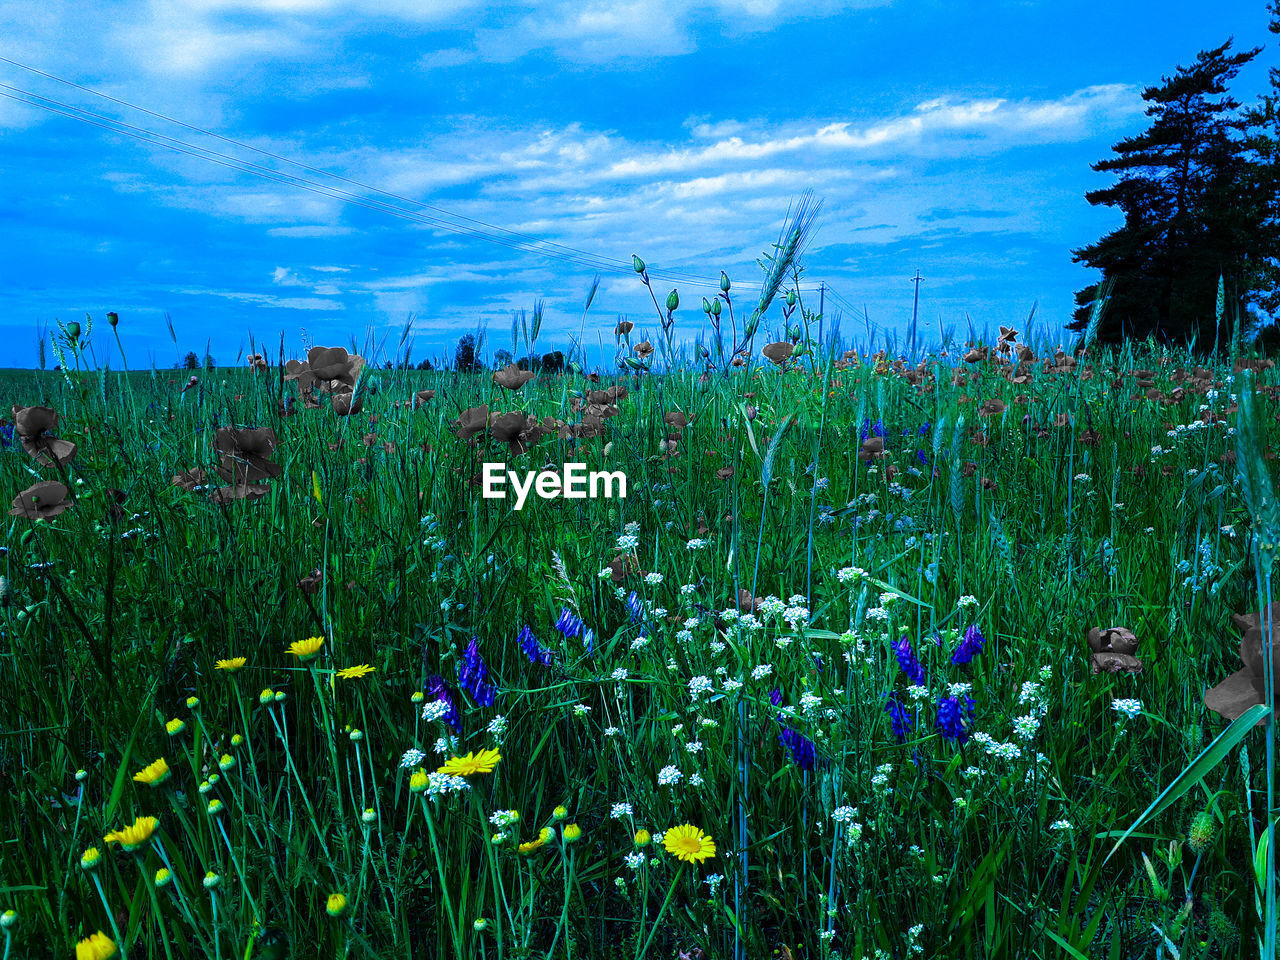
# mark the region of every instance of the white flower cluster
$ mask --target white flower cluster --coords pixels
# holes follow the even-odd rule
[[[752,679],[758,681],[772,674],[773,670],[772,664],[760,664],[753,669],[751,675]]]
[[[504,737],[507,730],[507,721],[505,716],[500,715],[493,718],[487,726],[487,732],[500,743]]]
[[[400,762],[400,767],[404,769],[414,768],[421,764],[426,756],[424,752],[415,748],[411,748],[404,753]]]
[[[635,550],[638,546],[638,537],[630,534],[621,536],[617,540],[617,549],[621,551]]]
[[[837,578],[840,583],[855,583],[859,582],[867,576],[867,572],[862,568],[855,566],[841,568],[836,574]]]
[[[834,809],[831,814],[831,818],[838,823],[849,823],[854,821],[858,814],[857,808],[847,805],[843,805]]]
[[[438,772],[428,773],[427,797],[431,800],[435,800],[452,792],[460,792],[470,789],[470,783],[463,777]]]
[[[620,819],[624,816],[631,816],[633,813],[632,805],[628,802],[621,802],[612,804],[610,815],[612,819]]]
[[[703,675],[693,677],[689,682],[689,691],[691,699],[695,701],[703,694],[708,693],[712,690],[713,682],[709,677]]]
[[[519,821],[519,815],[518,811],[511,809],[506,810],[500,810],[491,815],[489,819],[490,823],[501,829],[505,827],[513,825]]]
[[[1111,707],[1127,719],[1132,719],[1137,716],[1142,712],[1142,704],[1140,700],[1134,699],[1114,699]]]
[[[682,773],[675,765],[668,765],[661,770],[658,775],[658,782],[659,786],[671,786],[676,784],[682,779]]]
[[[430,722],[442,719],[449,711],[450,707],[448,703],[442,699],[438,699],[429,702],[424,705],[421,718]]]
[[[658,572],[650,572],[645,575],[644,580],[646,584],[653,586],[660,585],[663,581],[663,575]]]

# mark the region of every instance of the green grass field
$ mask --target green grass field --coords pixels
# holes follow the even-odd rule
[[[1204,692],[1241,667],[1234,615],[1258,610],[1270,585],[1267,475],[1274,473],[1277,373],[1161,351],[1088,354],[1074,369],[947,357],[916,371],[866,357],[761,358],[723,372],[539,377],[511,391],[481,374],[361,370],[362,410],[343,416],[319,388],[310,409],[280,368],[188,372],[10,371],[0,381],[3,408],[47,406],[60,415],[47,434],[78,445],[73,460],[40,462],[13,435],[0,456],[0,485],[11,498],[46,480],[67,486],[64,511],[52,486],[10,516],[0,595],[0,905],[6,957],[223,957],[721,958],[808,958],[1255,957],[1273,915],[1265,883],[1270,721],[1231,725],[1204,705]],[[484,500],[476,478],[486,460],[522,471],[574,462],[627,474],[626,499]],[[1088,631],[1117,625],[1133,631],[1142,672],[1092,673]],[[231,428],[270,428],[278,444],[239,436]]]

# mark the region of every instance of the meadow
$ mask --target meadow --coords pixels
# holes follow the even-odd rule
[[[0,584],[0,953],[11,958],[400,957],[901,960],[916,957],[1254,958],[1276,925],[1265,844],[1273,718],[1258,704],[1234,722],[1206,706],[1205,693],[1242,667],[1238,646],[1269,593],[1278,376],[1267,360],[1198,358],[1149,343],[1069,355],[1003,330],[999,340],[909,364],[879,351],[796,351],[789,342],[666,369],[642,363],[648,343],[621,326],[603,331],[632,362],[618,374],[374,370],[340,347],[209,371],[107,372],[86,362],[80,331],[61,330],[66,370],[11,371],[1,379],[0,486],[13,499]],[[485,461],[524,471],[576,462],[628,476],[626,498],[485,500],[478,477]]]

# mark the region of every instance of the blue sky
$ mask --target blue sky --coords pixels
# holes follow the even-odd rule
[[[585,326],[594,361],[620,315],[656,334],[657,311],[629,265],[633,252],[677,280],[653,280],[658,299],[679,288],[678,339],[702,331],[701,299],[727,270],[739,308],[748,311],[762,288],[758,264],[806,189],[823,203],[804,254],[803,295],[817,303],[819,281],[827,282],[826,314],[846,335],[866,339],[864,311],[876,330],[905,331],[918,267],[922,329],[1022,326],[1034,302],[1039,330],[1051,337],[1070,319],[1074,291],[1097,279],[1069,254],[1120,224],[1119,212],[1089,206],[1082,195],[1112,181],[1088,166],[1147,125],[1139,92],[1234,35],[1234,50],[1269,45],[1237,78],[1232,94],[1249,104],[1263,91],[1276,53],[1263,0],[1203,4],[1132,2],[865,0],[752,0],[484,3],[461,0],[205,0],[133,2],[0,0],[0,55],[249,146],[366,184],[347,184],[153,117],[2,62],[1,83],[276,171],[403,208],[404,217],[277,182],[0,97],[0,367],[36,366],[39,327],[93,315],[96,356],[122,365],[104,313],[114,309],[129,367],[170,366],[193,348],[227,365],[250,353],[250,336],[299,357],[306,346],[382,342],[390,355],[411,319],[411,360],[450,355],[459,335],[486,328],[485,353],[511,346],[512,313],[545,301],[540,351],[568,348],[595,272],[602,279]],[[574,249],[586,263],[548,257],[440,227],[440,222],[509,237],[461,217]],[[778,304],[765,316],[766,333],[782,323]]]

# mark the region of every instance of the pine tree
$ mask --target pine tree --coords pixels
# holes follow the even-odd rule
[[[1229,342],[1232,319],[1245,316],[1252,258],[1258,256],[1258,231],[1263,215],[1247,153],[1249,122],[1233,113],[1241,105],[1226,95],[1226,83],[1263,48],[1228,55],[1231,39],[1216,49],[1199,53],[1196,62],[1141,93],[1155,122],[1144,132],[1113,145],[1116,156],[1091,165],[1096,172],[1117,172],[1121,178],[1113,186],[1085,194],[1089,204],[1119,207],[1125,216],[1125,224],[1093,244],[1072,252],[1074,260],[1103,271],[1103,280],[1114,279],[1115,289],[1097,335],[1102,344],[1154,336],[1163,343],[1196,341],[1200,350]],[[1067,329],[1084,330],[1101,282],[1076,293],[1075,321]],[[1214,331],[1218,275],[1223,275],[1230,301],[1222,331]]]
[[[1254,272],[1251,301],[1272,318],[1274,328],[1280,321],[1280,210],[1280,67],[1272,67],[1268,70],[1271,92],[1259,98],[1259,103],[1245,113],[1247,121],[1258,129],[1250,139],[1250,147],[1254,151],[1256,180],[1254,187],[1258,196],[1265,205],[1265,216],[1260,239],[1264,254],[1251,264]],[[1280,0],[1271,0],[1267,7],[1272,15],[1268,30],[1280,37]]]

